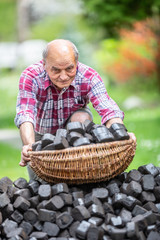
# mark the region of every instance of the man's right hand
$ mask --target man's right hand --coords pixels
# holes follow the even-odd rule
[[[23,146],[21,153],[21,160],[19,164],[19,165],[23,167],[27,165],[27,164],[30,160],[30,158],[28,152],[32,150],[32,143],[36,142],[35,141],[35,137],[33,125],[31,122],[25,122],[20,125],[20,135],[22,140]]]
[[[20,166],[25,167],[30,160],[30,158],[28,152],[29,151],[33,150],[32,149],[32,145],[30,144],[26,145],[24,145],[21,152],[21,160],[19,164]]]

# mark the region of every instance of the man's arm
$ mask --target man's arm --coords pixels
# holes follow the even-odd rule
[[[35,142],[35,137],[33,125],[31,122],[25,122],[21,124],[20,129],[20,135],[24,146],[25,145],[31,144]]]
[[[107,125],[105,126],[110,127],[111,124],[116,122],[121,123],[123,123],[124,114],[123,111],[121,111],[116,102],[109,96],[105,87],[104,83],[99,74],[94,74],[91,79],[89,87],[88,97],[92,104],[95,109],[101,117],[101,123]]]
[[[28,156],[28,151],[32,150],[32,145],[35,141],[35,137],[33,125],[31,122],[25,122],[20,125],[20,133],[21,139],[23,143],[24,146],[23,146],[21,154],[21,160],[19,164],[19,165],[23,167],[26,166],[28,161],[30,161],[29,154]]]

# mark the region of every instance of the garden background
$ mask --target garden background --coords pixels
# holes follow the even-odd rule
[[[18,83],[21,72],[30,64],[37,60],[41,59],[41,49],[47,42],[57,38],[61,38],[68,39],[74,42],[78,48],[80,53],[80,61],[92,67],[98,71],[104,80],[109,95],[117,102],[119,106],[125,113],[124,122],[129,132],[134,132],[137,138],[137,148],[135,158],[127,170],[136,169],[142,165],[150,163],[160,167],[160,14],[159,16],[160,5],[159,1],[151,1],[150,5],[148,1],[138,2],[130,0],[109,1],[97,0],[58,0],[16,0],[0,0],[0,136],[0,178],[7,176],[14,180],[20,177],[28,178],[26,168],[19,167],[21,145],[18,131],[14,124],[14,119],[16,111],[16,101],[18,90]],[[100,118],[90,104],[94,117],[94,123],[100,123]],[[8,130],[16,134],[16,138],[5,140]]]

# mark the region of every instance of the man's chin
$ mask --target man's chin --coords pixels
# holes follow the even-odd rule
[[[57,86],[60,90],[61,89],[69,87],[71,83],[71,81],[67,81],[63,82]]]
[[[61,90],[65,88],[69,87],[70,84],[62,84],[57,86],[56,87],[60,90]]]

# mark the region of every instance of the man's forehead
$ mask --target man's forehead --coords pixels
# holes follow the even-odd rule
[[[57,68],[61,69],[59,68],[65,68],[63,69],[70,67],[74,67],[76,66],[76,62],[73,60],[67,60],[63,59],[53,60],[53,61],[49,59],[47,60],[47,64],[49,67],[53,67],[59,69]]]
[[[51,65],[51,67],[56,69],[63,68],[68,68],[73,67],[76,65],[72,63],[70,64],[61,64],[55,65],[57,64],[53,65],[55,64]]]
[[[48,47],[48,54],[73,54],[73,52],[74,52],[72,47],[71,44],[65,43],[59,42],[61,43],[57,42],[55,43],[49,44]]]
[[[74,64],[74,65],[76,64],[75,55],[73,53],[69,52],[62,52],[58,53],[56,52],[52,52],[50,55],[49,53],[46,59],[46,62],[49,64],[56,65],[54,66],[59,65],[69,65]]]

